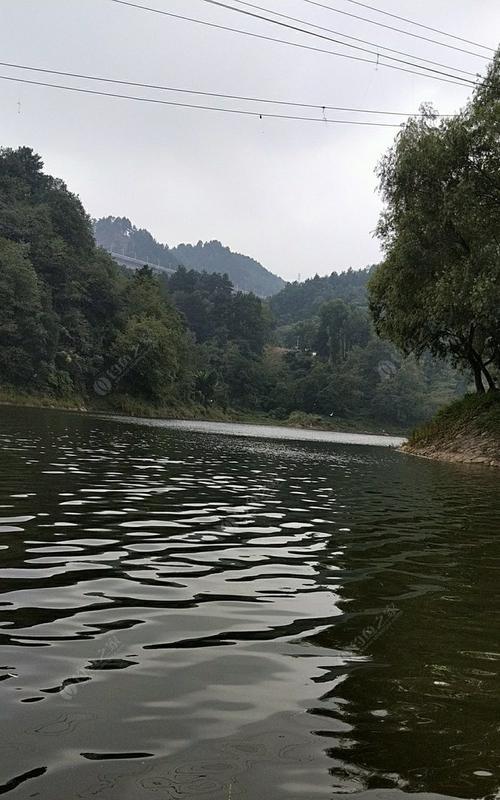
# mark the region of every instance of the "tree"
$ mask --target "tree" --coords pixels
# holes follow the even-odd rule
[[[136,272],[126,286],[124,308],[125,323],[122,330],[117,336],[111,351],[111,363],[123,366],[122,373],[118,370],[121,388],[135,396],[141,396],[153,402],[168,402],[179,396],[179,389],[182,384],[187,364],[187,345],[180,317],[168,301],[162,296],[158,280],[147,266]]]
[[[224,409],[261,410],[283,419],[296,410],[314,414],[389,420],[397,413],[399,421],[419,421],[427,410],[429,398],[447,401],[453,392],[454,372],[438,367],[425,356],[417,367],[412,359],[406,369],[392,345],[375,338],[368,316],[366,286],[369,270],[353,271],[290,285],[276,298],[278,321],[287,326],[274,334],[271,305],[253,294],[236,291],[228,275],[200,271],[206,258],[212,270],[222,263],[233,264],[236,256],[215,243],[190,248],[200,261],[192,271],[181,267],[169,278],[146,267],[135,272],[119,268],[112,258],[92,240],[92,224],[78,198],[59,180],[44,173],[41,159],[28,148],[0,151],[0,383],[59,396],[121,395],[122,408],[135,398],[165,407],[191,401]],[[118,249],[127,242],[149,261],[173,255],[146,232],[135,229],[128,219],[110,218],[96,225],[108,247]],[[488,217],[485,206],[471,228],[495,230],[495,212]],[[492,284],[483,284],[480,297],[485,317],[492,314]],[[494,149],[494,140],[474,158],[489,166]],[[381,375],[380,362],[393,361],[398,374]],[[489,119],[491,102],[485,100],[482,115]],[[238,256],[240,269],[251,269],[248,261]],[[478,152],[483,140],[476,137],[474,146]],[[478,181],[484,194],[487,187]]]
[[[450,360],[457,366],[471,368],[478,392],[496,388],[496,375],[500,366],[500,147],[500,58],[497,53],[484,84],[476,90],[471,101],[457,117],[437,123],[433,112],[425,107],[422,119],[409,121],[378,168],[386,208],[377,228],[385,250],[385,260],[370,281],[370,303],[377,331],[405,350],[420,356],[427,351]]]
[[[32,264],[29,260],[26,246],[12,242],[0,236],[0,377],[5,382],[23,386],[35,383],[38,368],[47,355],[46,349],[49,333],[44,327],[43,298],[43,291]]]
[[[60,395],[87,394],[107,368],[131,395],[157,400],[178,395],[189,388],[186,352],[189,342],[179,316],[149,270],[141,270],[135,275],[124,275],[109,255],[95,246],[91,221],[77,197],[69,191],[63,182],[44,173],[41,159],[28,148],[0,150],[0,378],[3,383]]]
[[[269,301],[270,307],[278,323],[284,324],[304,321],[317,315],[321,306],[331,300],[342,300],[350,305],[363,306],[368,306],[367,291],[367,285],[372,267],[360,270],[354,270],[350,269],[340,273],[333,272],[328,276],[321,277],[317,275],[302,282],[295,282],[287,284],[279,293],[272,296]]]
[[[320,316],[319,327],[315,345],[319,355],[328,360],[331,366],[335,366],[346,359],[351,349],[356,345],[366,344],[370,336],[370,328],[366,313],[355,307],[347,304],[341,300],[337,299],[323,304],[320,310]]]

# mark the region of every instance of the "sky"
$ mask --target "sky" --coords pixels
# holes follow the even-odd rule
[[[252,117],[88,95],[0,80],[0,147],[30,146],[42,156],[46,171],[64,179],[92,216],[126,216],[168,245],[217,239],[235,251],[248,254],[288,281],[364,266],[381,260],[374,231],[383,204],[377,190],[376,165],[397,134],[398,129]],[[0,49],[2,62],[164,86],[301,103],[416,113],[421,102],[430,102],[442,113],[454,113],[466,102],[471,88],[376,65],[376,57],[218,7],[201,0],[133,0],[142,5],[306,45],[373,59],[367,63],[216,29],[103,0],[0,0]],[[334,12],[325,5],[489,56],[488,51],[418,28],[345,0],[320,0],[322,6],[303,0],[251,0],[256,5],[371,42],[369,51],[385,46],[463,70],[483,73],[488,61]],[[493,48],[497,46],[500,29],[500,2],[492,0],[366,0],[370,5]],[[1,66],[0,75],[176,101],[323,118],[321,111],[167,93],[161,90],[113,86]],[[399,123],[402,118],[328,111],[327,117]]]

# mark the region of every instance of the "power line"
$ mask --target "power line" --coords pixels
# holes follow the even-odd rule
[[[375,7],[357,0],[345,0],[354,5],[369,9],[376,12],[419,27],[423,29],[449,37],[461,42],[488,50],[493,53],[495,52],[494,48],[484,45],[450,33],[415,21]]]
[[[463,53],[484,59],[489,60],[487,56],[462,48],[449,44],[418,34],[414,33],[367,18],[345,11],[336,8],[326,4],[313,0],[304,0],[306,3],[346,16],[359,20],[393,31],[437,45]]]
[[[402,51],[391,48],[340,32],[339,31],[315,24],[303,19],[297,18],[242,0],[233,0],[233,2],[255,9],[295,22],[323,31],[377,48],[375,52],[356,47],[354,48],[377,55],[379,50],[384,50],[418,60],[427,63],[477,78],[477,73],[455,67],[428,59]],[[219,3],[214,0],[202,0],[205,2],[228,7],[223,4]],[[354,46],[341,41],[333,40],[336,43],[348,47],[354,47]],[[229,7],[232,10],[242,13],[246,13],[239,9]],[[426,68],[419,65],[415,65],[422,69]],[[275,20],[267,20],[278,24]],[[384,56],[382,57],[391,58],[388,56]]]
[[[282,39],[206,21],[142,5],[126,0],[108,0],[112,2],[121,5],[165,16],[206,26],[215,29],[227,31],[266,41],[283,44],[301,49],[318,52],[364,63],[381,66],[410,74],[433,79],[463,87],[473,85],[471,81],[455,76],[456,80],[446,78],[435,75],[430,75],[425,72],[417,71],[392,64],[387,64],[379,61],[378,53],[375,60],[329,50],[304,44]],[[426,68],[416,65],[421,70]]]
[[[292,115],[253,111],[244,109],[235,109],[197,104],[185,103],[138,96],[104,92],[102,91],[49,83],[8,76],[0,75],[0,80],[45,87],[92,95],[122,99],[168,106],[219,112],[255,117],[262,119],[278,119],[331,124],[368,126],[372,127],[401,128],[402,124],[353,120],[341,120],[324,117],[307,117]]]
[[[381,55],[375,51],[356,45],[343,42],[340,40],[284,22],[233,6],[220,0],[201,0],[211,5],[235,12],[246,16],[273,24],[297,32],[327,41],[378,57]],[[452,73],[448,73],[431,67],[422,66],[413,62],[387,55],[381,56],[385,59],[417,68],[450,78],[458,78],[464,82],[472,86],[476,83]],[[246,2],[245,5],[251,5]]]
[[[47,74],[127,86],[145,89],[151,89],[179,93],[212,97],[229,100],[233,100],[311,109],[321,112],[326,111],[337,111],[392,116],[413,117],[420,117],[427,116],[423,113],[395,112],[385,110],[363,109],[351,107],[307,103],[294,101],[276,100],[249,96],[228,94],[145,83],[70,72],[10,63],[6,62],[0,62],[0,66]],[[456,114],[435,114],[436,117],[454,117]]]

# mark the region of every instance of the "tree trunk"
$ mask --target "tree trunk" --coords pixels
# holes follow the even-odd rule
[[[467,357],[473,371],[476,389],[478,394],[485,394],[485,389],[482,378],[484,367],[481,358],[472,345],[475,327],[471,326],[467,344]]]
[[[477,393],[481,394],[485,394],[485,388],[483,384],[482,377],[482,370],[480,365],[476,361],[472,361],[472,365]]]
[[[482,371],[486,379],[488,386],[489,391],[496,391],[497,387],[494,379],[489,371],[486,366],[482,365]]]

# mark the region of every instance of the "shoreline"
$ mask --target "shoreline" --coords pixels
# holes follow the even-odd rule
[[[483,395],[467,395],[462,399],[442,409],[432,422],[413,432],[408,442],[401,448],[403,452],[432,460],[461,464],[478,464],[494,468],[500,468],[500,392],[491,392]]]
[[[421,448],[406,444],[401,446],[400,451],[405,454],[415,456],[433,461],[466,465],[480,465],[495,468],[500,468],[500,456],[491,458],[491,455],[485,454],[480,447],[481,443],[476,439],[468,451],[462,450],[440,449],[435,446],[421,447]]]
[[[225,411],[219,408],[208,409],[194,404],[190,406],[155,407],[151,405],[138,403],[130,398],[123,398],[123,404],[119,402],[108,404],[104,402],[90,403],[84,398],[76,398],[72,400],[60,400],[45,396],[11,393],[3,393],[0,389],[0,406],[23,408],[37,408],[89,414],[106,414],[111,416],[185,421],[189,422],[198,421],[248,424],[294,428],[300,430],[315,430],[327,432],[353,433],[371,435],[408,437],[408,429],[395,426],[384,427],[368,420],[346,420],[337,418],[333,421],[295,411],[286,419],[275,419],[264,413],[239,411],[233,409]]]
[[[194,422],[206,422],[257,425],[315,431],[385,436],[408,437],[408,431],[402,428],[379,426],[368,420],[351,420],[335,419],[335,422],[300,412],[293,412],[288,419],[275,419],[264,413],[239,411],[234,409],[208,408],[194,404],[165,407],[158,407],[137,401],[126,396],[116,397],[114,404],[103,401],[89,403],[84,397],[61,400],[52,397],[32,395],[0,390],[0,406],[19,408],[36,408],[86,414],[104,414],[111,417],[123,417]],[[398,450],[403,454],[437,462],[467,465],[479,465],[500,469],[500,444],[495,437],[474,429],[466,431],[462,429],[456,436],[449,429],[444,436],[442,429],[439,437],[428,436],[429,425],[433,429],[435,423],[431,422],[421,430],[417,429]],[[447,414],[446,408],[440,413]]]

